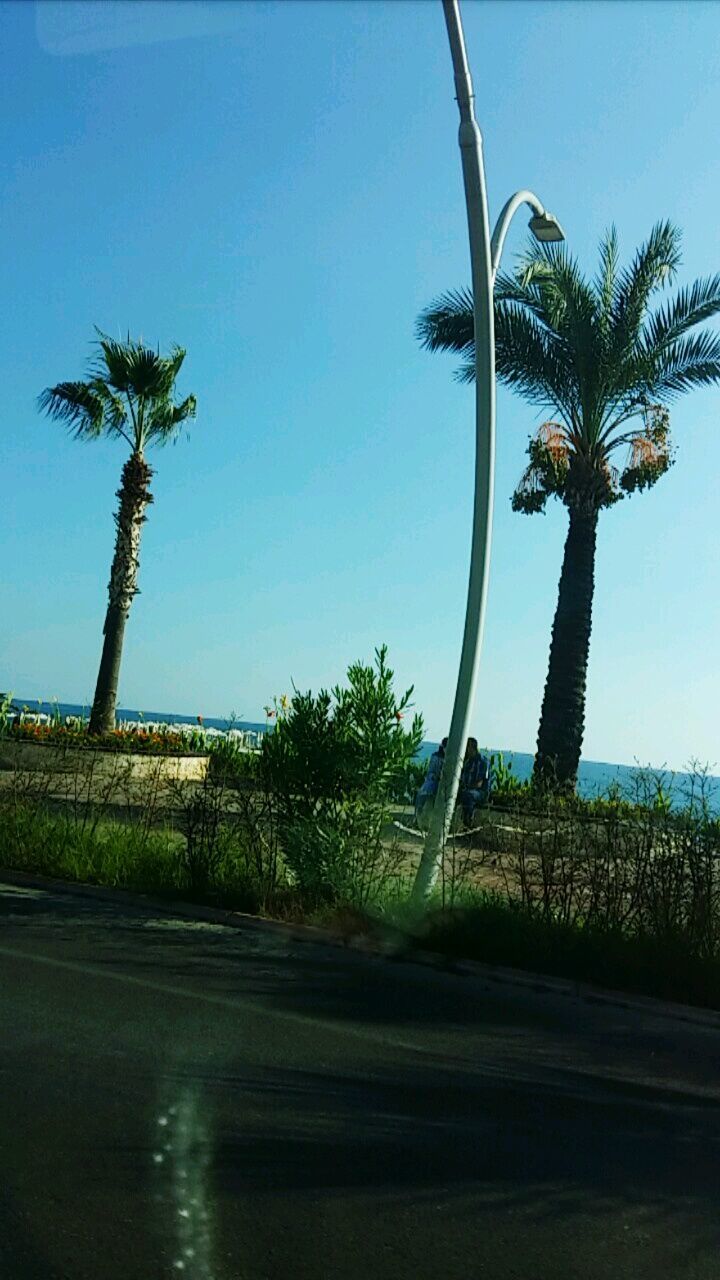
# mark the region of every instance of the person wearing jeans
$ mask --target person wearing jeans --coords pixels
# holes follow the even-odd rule
[[[476,807],[487,799],[489,791],[489,772],[488,761],[479,752],[477,739],[470,737],[468,741],[461,775],[459,793],[459,801],[462,806],[464,826],[469,827],[471,823]]]

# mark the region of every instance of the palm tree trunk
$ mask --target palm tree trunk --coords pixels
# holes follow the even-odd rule
[[[141,529],[146,518],[145,509],[153,500],[148,488],[153,474],[141,451],[136,451],[130,456],[123,469],[120,488],[117,492],[119,506],[115,518],[117,533],[108,591],[109,599],[104,628],[104,642],[89,727],[90,734],[110,733],[115,727],[115,713],[125,627],[133,598],[138,592],[137,583]]]
[[[587,663],[592,621],[592,607],[594,591],[594,568],[598,510],[594,505],[570,508],[570,522],[566,541],[556,610],[553,624],[548,671],[541,714],[533,779],[539,784],[567,790],[575,788],[584,732]]]

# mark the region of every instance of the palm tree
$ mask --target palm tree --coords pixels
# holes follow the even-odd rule
[[[667,405],[688,389],[720,381],[720,336],[708,330],[689,332],[720,311],[720,275],[700,280],[651,311],[649,299],[674,278],[680,261],[680,232],[667,222],[657,224],[629,267],[619,270],[617,233],[613,227],[601,241],[599,270],[593,280],[585,279],[564,245],[531,243],[515,272],[498,276],[495,288],[496,363],[498,378],[553,416],[530,438],[528,463],[512,499],[513,510],[530,513],[543,511],[549,496],[557,497],[567,508],[569,520],[538,735],[534,779],[539,785],[575,786],[583,739],[587,665],[592,615],[596,534],[599,512],[630,494],[653,486],[673,462]],[[456,375],[464,382],[474,379],[474,338],[472,292],[463,290],[445,294],[418,319],[418,338],[427,349],[459,351],[466,358]]]
[[[139,341],[117,342],[98,331],[100,353],[91,366],[89,381],[63,382],[45,390],[39,398],[39,407],[54,419],[66,424],[78,439],[96,439],[104,435],[124,439],[131,451],[122,471],[118,510],[115,516],[117,532],[108,590],[109,598],[104,627],[104,642],[89,727],[90,734],[102,734],[114,730],[118,685],[125,626],[137,585],[141,529],[147,507],[153,500],[149,487],[153,472],[144,455],[150,444],[165,444],[176,435],[182,423],[196,415],[196,398],[191,395],[180,403],[175,403],[175,381],[187,353],[175,345],[167,357],[162,357]]]

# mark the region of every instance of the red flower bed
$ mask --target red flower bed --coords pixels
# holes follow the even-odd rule
[[[198,745],[177,732],[140,729],[117,729],[106,735],[89,735],[86,729],[61,725],[28,723],[15,725],[10,731],[10,736],[15,740],[53,745],[72,746],[127,753],[182,755],[198,753]]]

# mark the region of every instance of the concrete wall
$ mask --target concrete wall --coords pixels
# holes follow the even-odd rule
[[[70,773],[92,771],[94,777],[123,778],[157,777],[185,781],[202,781],[208,772],[209,756],[170,756],[98,751],[85,748],[59,747],[48,744],[0,739],[0,769]]]

